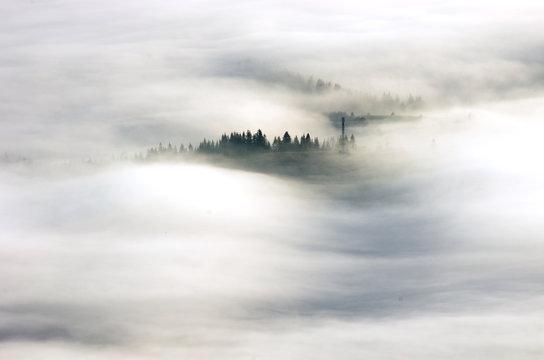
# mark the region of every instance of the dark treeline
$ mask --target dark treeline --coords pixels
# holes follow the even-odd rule
[[[355,148],[355,138],[352,134],[348,140],[347,136],[340,136],[337,140],[334,136],[321,142],[317,137],[312,138],[309,133],[300,136],[296,135],[293,139],[287,130],[282,136],[277,136],[270,142],[267,136],[259,129],[253,135],[250,130],[243,132],[232,132],[229,134],[223,134],[220,139],[214,141],[205,139],[201,141],[197,147],[193,147],[190,143],[187,148],[183,143],[179,147],[173,146],[170,142],[166,147],[161,143],[156,147],[148,148],[146,158],[151,158],[159,156],[163,157],[166,156],[170,157],[193,153],[208,154],[219,154],[232,157],[261,153],[274,152],[345,151]],[[136,155],[137,159],[144,160],[143,155]]]

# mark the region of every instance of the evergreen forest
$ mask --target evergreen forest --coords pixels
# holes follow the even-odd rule
[[[326,139],[322,142],[316,137],[313,139],[309,133],[293,137],[287,131],[281,136],[275,136],[270,143],[270,139],[259,128],[254,134],[249,130],[242,132],[232,132],[229,134],[224,133],[218,140],[211,140],[203,139],[195,148],[191,143],[187,147],[183,144],[176,146],[169,143],[166,146],[161,143],[156,147],[152,147],[148,149],[145,159],[151,159],[159,157],[172,157],[190,153],[201,154],[215,154],[230,157],[237,157],[254,154],[273,152],[277,153],[280,152],[290,153],[297,152],[346,152],[355,148],[355,136],[352,134],[349,139],[345,135],[341,135],[337,138],[333,137]],[[140,154],[136,156],[140,160],[144,160],[144,156]]]

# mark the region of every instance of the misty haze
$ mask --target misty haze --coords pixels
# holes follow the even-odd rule
[[[469,359],[544,359],[544,141],[544,34],[544,6],[535,1],[480,2],[431,0],[366,2],[137,0],[133,1],[0,0],[0,50],[0,359]]]

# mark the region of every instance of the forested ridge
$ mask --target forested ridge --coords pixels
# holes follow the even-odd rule
[[[161,141],[157,147],[152,147],[148,149],[145,157],[141,154],[136,156],[141,160],[157,158],[181,156],[187,154],[215,154],[230,157],[238,157],[246,155],[271,152],[324,152],[339,151],[344,152],[355,148],[355,138],[352,134],[349,139],[346,135],[341,135],[337,138],[331,137],[321,142],[318,137],[312,138],[309,133],[293,137],[287,131],[281,136],[276,136],[270,141],[268,136],[259,129],[254,134],[249,130],[242,132],[232,132],[229,134],[224,133],[219,139],[215,140],[203,139],[195,148],[191,143],[187,147],[183,144],[177,146],[170,143],[163,145]]]

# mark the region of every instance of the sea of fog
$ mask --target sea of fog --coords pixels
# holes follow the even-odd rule
[[[217,167],[203,163],[118,163],[95,165],[72,162],[3,163],[0,172],[0,354],[1,359],[514,359],[541,359],[544,355],[544,264],[544,196],[539,125],[537,99],[514,104],[502,104],[474,109],[454,109],[413,122],[376,124],[357,130],[358,149],[348,156],[361,165],[355,173],[312,180]]]

